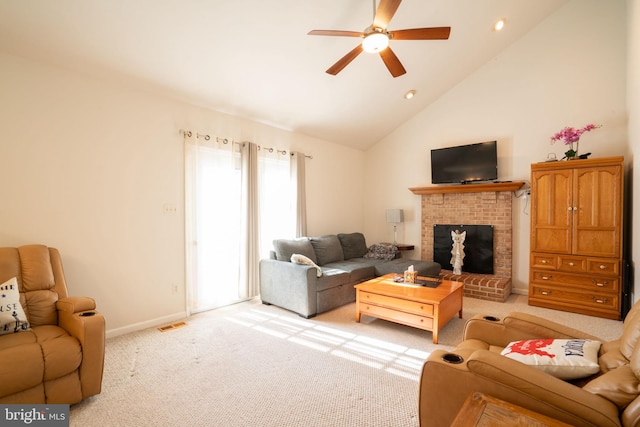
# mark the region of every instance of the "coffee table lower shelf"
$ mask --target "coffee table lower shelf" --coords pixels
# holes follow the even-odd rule
[[[393,282],[394,274],[390,274],[355,285],[356,293],[356,322],[360,322],[361,316],[366,315],[414,327],[432,332],[434,344],[438,342],[438,331],[457,313],[462,319],[463,283],[444,280],[437,288],[432,288]]]

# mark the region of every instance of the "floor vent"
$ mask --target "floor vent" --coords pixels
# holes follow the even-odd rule
[[[164,332],[171,330],[172,330],[186,326],[188,324],[185,322],[178,322],[176,323],[175,323],[159,327],[158,328],[159,331]]]

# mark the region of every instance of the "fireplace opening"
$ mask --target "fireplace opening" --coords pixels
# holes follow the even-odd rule
[[[453,240],[451,234],[457,230],[461,233],[466,231],[466,236],[464,242],[464,250],[465,256],[463,260],[462,271],[467,273],[488,274],[494,274],[493,235],[493,225],[470,225],[448,224],[434,224],[434,261],[439,263],[444,270],[454,270],[451,262],[452,256]]]

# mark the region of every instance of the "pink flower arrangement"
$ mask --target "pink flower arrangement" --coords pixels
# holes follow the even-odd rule
[[[580,129],[576,129],[572,127],[566,127],[552,136],[551,139],[551,143],[562,140],[565,145],[571,145],[576,142],[578,142],[582,134],[601,127],[601,125],[588,124],[584,127]]]

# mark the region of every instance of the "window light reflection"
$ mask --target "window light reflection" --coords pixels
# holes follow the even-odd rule
[[[312,321],[277,315],[268,315],[264,313],[251,310],[226,319],[242,326],[318,351],[390,373],[405,378],[418,381],[423,364],[430,353],[419,349],[415,349],[378,339],[318,324]]]

